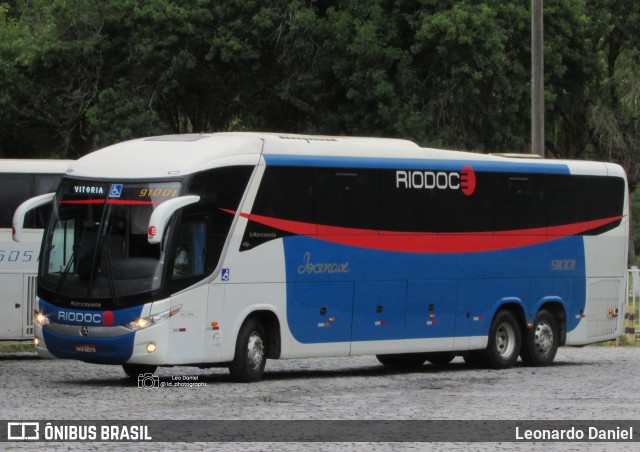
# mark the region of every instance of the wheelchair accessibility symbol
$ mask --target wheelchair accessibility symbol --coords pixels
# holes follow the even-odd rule
[[[123,185],[121,184],[112,184],[109,193],[109,197],[112,198],[119,198],[121,197],[122,189]]]
[[[221,280],[224,281],[229,281],[230,279],[230,269],[228,268],[223,268],[221,272]]]

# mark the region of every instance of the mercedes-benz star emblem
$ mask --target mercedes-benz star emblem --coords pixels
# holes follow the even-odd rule
[[[88,336],[89,332],[88,327],[84,326],[82,326],[79,331],[80,335],[84,337]]]

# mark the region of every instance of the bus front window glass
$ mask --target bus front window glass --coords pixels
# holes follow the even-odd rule
[[[179,196],[181,186],[179,182],[130,183],[124,184],[76,181],[70,180],[64,182],[52,216],[52,226],[47,233],[45,250],[42,259],[41,285],[49,292],[49,297],[59,300],[90,302],[114,303],[119,306],[135,302],[132,298],[161,288],[164,259],[159,244],[148,244],[147,230],[151,214],[156,207],[166,200]]]
[[[75,235],[75,220],[71,219],[69,220],[59,220],[54,228],[51,240],[49,263],[49,272],[63,272],[69,263],[72,256],[73,248],[73,239]]]

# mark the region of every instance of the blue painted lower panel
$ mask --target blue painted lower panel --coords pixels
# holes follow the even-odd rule
[[[46,347],[56,358],[80,360],[93,363],[114,364],[123,364],[132,356],[135,336],[134,332],[122,336],[106,338],[73,336],[68,336],[59,334],[52,331],[46,327],[43,328],[43,335]]]
[[[406,282],[398,281],[379,281],[363,282],[359,281],[355,284],[353,326],[351,341],[384,340],[395,339],[399,337],[404,337],[404,326],[405,304],[400,302],[406,298]]]
[[[90,333],[93,328],[108,328],[126,324],[140,318],[143,307],[142,305],[115,310],[101,311],[61,308],[41,299],[39,303],[39,310],[48,317],[50,322],[77,327],[77,334],[65,335],[53,331],[47,326],[43,326],[43,336],[46,346],[50,353],[59,358],[80,360],[93,363],[120,364],[124,363],[132,356],[135,336],[134,331],[115,337],[93,337]],[[84,337],[79,334],[82,327],[87,327],[89,336]]]
[[[543,300],[550,298],[561,301],[567,311],[567,331],[573,330],[579,321],[574,314],[585,307],[585,264],[583,238],[578,236],[568,237],[533,246],[490,252],[453,254],[399,253],[346,246],[301,236],[284,238],[287,285],[287,321],[293,335],[300,343],[311,343],[479,336],[488,334],[491,318],[501,303],[507,301],[520,304],[528,315],[533,315]],[[559,259],[574,261],[570,269],[559,271],[552,264]]]
[[[348,342],[351,337],[353,297],[353,282],[326,282],[324,283],[296,283],[287,285],[288,312],[295,313],[295,321],[289,316],[289,326],[294,336],[299,341],[304,343],[325,342]]]

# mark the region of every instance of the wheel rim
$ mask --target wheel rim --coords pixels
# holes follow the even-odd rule
[[[253,370],[258,369],[261,365],[263,361],[264,357],[264,343],[261,337],[257,332],[253,332],[249,338],[248,343],[247,354],[249,365]]]
[[[516,344],[516,337],[515,332],[513,328],[510,324],[506,323],[502,323],[498,328],[496,332],[496,348],[500,356],[504,359],[508,359],[513,355]]]
[[[542,321],[536,325],[535,332],[535,336],[534,343],[536,351],[540,354],[546,354],[552,349],[554,341],[554,337],[553,330],[548,322]]]

